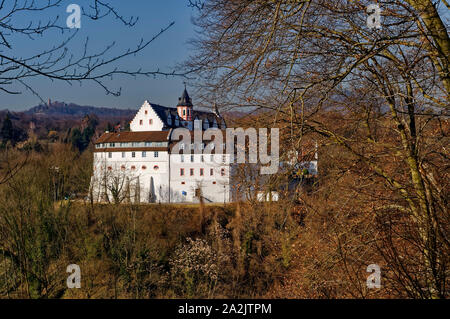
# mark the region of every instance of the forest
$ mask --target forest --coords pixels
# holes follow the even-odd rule
[[[269,191],[277,190],[281,195],[278,201],[261,202],[251,196],[232,204],[216,205],[201,203],[193,205],[121,203],[95,203],[90,200],[89,187],[92,171],[93,141],[103,131],[94,120],[73,127],[69,133],[39,140],[39,147],[18,147],[17,143],[26,141],[7,116],[2,118],[0,160],[0,298],[397,298],[442,299],[449,297],[450,271],[449,157],[450,39],[448,30],[450,6],[446,0],[400,0],[381,2],[381,27],[372,29],[367,8],[374,1],[282,0],[188,0],[195,13],[193,19],[199,35],[191,41],[191,56],[169,75],[195,76],[195,96],[199,106],[213,106],[223,113],[234,114],[226,123],[230,127],[280,128],[280,162],[286,162],[298,153],[318,152],[318,177],[311,178],[307,173],[287,169],[263,179],[242,164],[234,191],[245,193],[257,186]],[[37,75],[67,82],[90,81],[109,93],[119,94],[107,86],[107,78],[127,72],[120,69],[104,70],[104,66],[117,60],[96,60],[98,64],[83,63],[94,59],[86,52],[79,59],[77,72],[71,72],[72,63],[55,70],[52,50],[19,62],[2,58],[0,74],[8,78],[0,87],[5,91],[11,83],[9,72],[16,72],[18,82]],[[69,289],[66,284],[69,264],[80,265],[82,289]],[[88,17],[95,19],[102,16],[100,8],[126,25],[133,24],[99,1],[92,1],[99,5]],[[381,286],[376,289],[367,285],[368,265],[380,266]],[[123,55],[136,55],[169,27]],[[139,70],[127,74],[134,76],[159,76],[167,72]],[[300,181],[294,191],[285,187],[294,177]],[[49,71],[45,74],[36,74],[35,65]]]

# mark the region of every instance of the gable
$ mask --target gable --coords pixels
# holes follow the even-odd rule
[[[161,131],[164,126],[164,122],[157,113],[152,105],[146,100],[133,119],[130,124],[130,129],[132,132],[153,131]]]
[[[217,115],[211,112],[193,110],[192,113],[194,121],[183,121],[179,116],[176,108],[165,107],[157,104],[151,103],[146,100],[136,114],[134,118],[130,123],[130,129],[132,132],[157,131],[167,130],[171,128],[180,127],[185,127],[191,130],[194,128],[194,123],[198,121],[197,127],[207,129],[210,127],[218,128],[220,124],[222,129],[227,128],[223,120],[219,124]]]

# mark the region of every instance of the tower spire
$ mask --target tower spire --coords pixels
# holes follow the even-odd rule
[[[192,99],[190,98],[186,88],[186,82],[183,82],[185,86],[185,88],[183,92],[181,97],[178,100],[177,108],[179,117],[186,121],[188,121],[192,120],[192,107],[193,109]]]

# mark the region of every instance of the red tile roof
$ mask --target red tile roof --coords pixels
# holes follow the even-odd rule
[[[104,143],[125,142],[158,142],[167,141],[167,136],[168,138],[169,131],[147,131],[145,132],[125,132],[109,133],[105,133],[97,139],[95,143]]]

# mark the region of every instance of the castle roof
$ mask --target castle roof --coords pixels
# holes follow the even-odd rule
[[[168,107],[163,106],[149,102],[153,109],[161,120],[162,120],[166,128],[171,128],[180,127],[180,125],[176,126],[175,124],[175,120],[178,116],[178,111],[176,108]],[[192,110],[192,120],[202,120],[202,122],[208,121],[211,125],[215,120],[219,128],[226,129],[225,124],[221,118],[214,113],[206,111]],[[183,120],[179,118],[180,122]]]
[[[187,91],[185,87],[181,97],[180,96],[179,101],[177,105],[178,106],[186,106],[193,107],[192,100],[189,96]]]
[[[167,140],[168,135],[170,131],[151,131],[135,132],[121,131],[123,132],[111,133],[105,133],[96,140],[95,143],[107,143],[128,142],[157,142]]]

